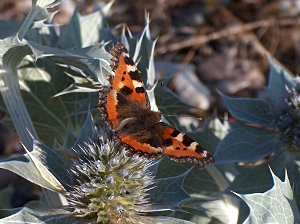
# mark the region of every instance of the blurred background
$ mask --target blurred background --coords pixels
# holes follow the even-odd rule
[[[151,22],[150,27],[152,39],[158,39],[155,50],[155,65],[157,77],[172,76],[169,87],[188,103],[200,108],[192,112],[198,117],[207,118],[212,117],[212,113],[216,108],[220,118],[224,117],[226,109],[218,94],[217,90],[227,95],[237,97],[260,97],[263,93],[263,89],[266,84],[269,70],[267,56],[274,57],[296,76],[300,71],[300,29],[299,25],[300,1],[296,0],[186,0],[116,0],[107,19],[107,27],[118,27],[114,32],[120,34],[125,23],[133,34],[143,30],[144,25],[145,11],[150,13]],[[17,207],[39,197],[35,190],[35,186],[12,173],[0,169],[0,197],[10,195],[6,200],[11,207]],[[59,10],[53,19],[53,23],[65,26],[69,21],[76,7],[82,15],[88,14],[102,7],[108,1],[92,0],[64,0],[62,4],[52,10]],[[0,0],[0,20],[22,20],[31,7],[31,0]],[[0,160],[23,152],[15,134],[5,127],[0,125]],[[200,122],[190,115],[190,120],[185,116],[182,122]]]

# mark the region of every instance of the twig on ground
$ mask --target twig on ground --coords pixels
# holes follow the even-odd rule
[[[222,38],[229,36],[236,35],[242,33],[247,32],[251,30],[263,27],[268,27],[273,25],[284,26],[290,26],[295,25],[300,23],[300,18],[292,18],[278,19],[272,18],[270,19],[265,19],[242,25],[236,25],[225,28],[222,30],[214,32],[210,34],[205,35],[201,34],[195,37],[188,38],[182,41],[178,42],[172,43],[166,46],[162,46],[156,50],[157,55],[158,54],[163,54],[167,52],[180,50],[186,48],[188,48],[194,46],[199,46],[205,43]]]

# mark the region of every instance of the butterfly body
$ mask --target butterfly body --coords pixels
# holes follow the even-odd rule
[[[100,90],[100,94],[98,107],[102,114],[103,119],[115,134],[116,140],[126,148],[130,154],[138,154],[145,157],[155,159],[161,157],[164,153],[171,159],[178,162],[190,162],[198,164],[203,167],[208,164],[214,162],[213,156],[200,145],[196,142],[186,135],[164,123],[160,122],[161,118],[161,114],[155,111],[151,111],[149,102],[145,87],[141,79],[140,73],[128,53],[127,49],[122,44],[118,43],[115,47],[111,49],[112,59],[111,68],[115,75],[109,77],[110,85],[104,87]]]

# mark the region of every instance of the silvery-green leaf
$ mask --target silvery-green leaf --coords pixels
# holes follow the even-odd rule
[[[267,93],[270,100],[271,100],[272,104],[275,108],[275,109],[280,108],[285,97],[287,93],[286,86],[291,89],[294,88],[299,88],[299,84],[300,82],[299,78],[293,78],[292,75],[275,60],[269,58],[270,68],[269,80],[268,85],[266,88]]]
[[[289,176],[290,181],[293,185],[295,200],[299,208],[300,204],[300,198],[299,175],[300,166],[299,159],[299,155],[291,154],[285,150],[281,150],[275,154],[269,159],[261,165],[253,166],[237,166],[236,168],[239,172],[232,184],[228,188],[228,192],[229,190],[243,194],[250,194],[254,192],[262,192],[266,191],[271,188],[273,184],[271,175],[269,171],[269,167],[271,167],[275,174],[283,180],[285,176],[285,169],[287,169]]]
[[[289,179],[295,184],[295,194],[298,199],[299,197],[298,176],[298,171],[300,166],[295,157],[285,150],[281,150],[277,153],[276,153],[269,159],[265,162],[259,165],[253,166],[235,166],[239,173],[235,178],[233,182],[228,189],[237,192],[241,194],[248,194],[254,192],[261,192],[266,191],[271,188],[272,184],[272,180],[271,175],[269,171],[269,167],[271,167],[275,174],[281,178],[284,178],[284,172],[286,168],[290,175]]]
[[[10,37],[0,41],[0,91],[4,102],[12,120],[19,138],[28,149],[32,150],[32,140],[27,130],[28,129],[33,136],[37,139],[38,137],[23,101],[19,93],[19,87],[17,75],[17,67],[21,61],[26,55],[30,53],[30,50],[26,44],[22,42],[16,37]]]
[[[21,25],[16,36],[2,40],[0,40],[0,90],[8,111],[16,129],[17,134],[25,146],[30,150],[32,149],[32,141],[26,129],[28,129],[35,138],[38,139],[38,137],[26,108],[19,94],[19,90],[17,74],[17,67],[21,61],[26,55],[31,53],[27,44],[20,41],[26,34],[28,30],[35,20],[40,20],[48,19],[49,15],[45,8],[54,6],[60,3],[60,1],[41,0],[39,1],[33,1],[33,6],[32,8]]]
[[[28,133],[28,129],[37,139],[37,135],[34,128],[24,103],[19,95],[19,92],[17,80],[14,76],[15,74],[10,73],[6,72],[0,68],[0,90],[4,101],[6,105],[7,110],[9,113],[15,127],[18,136],[23,143],[30,149],[32,149],[32,139]]]
[[[79,15],[78,10],[75,11],[71,20],[67,26],[61,29],[61,34],[58,41],[58,45],[63,49],[70,48],[80,48],[90,46],[95,43],[105,39],[103,36],[101,38],[101,31],[104,27],[105,21],[105,17],[114,1],[110,1],[108,4],[98,11],[84,16]]]
[[[65,57],[57,58],[55,57],[56,60],[67,65],[72,69],[73,67],[78,69],[81,76],[91,81],[99,83],[103,85],[107,85],[107,76],[111,73],[110,62],[111,56],[105,49],[106,44],[98,44],[93,46],[85,48],[77,49],[68,49],[68,52],[79,56],[83,58],[78,60],[74,60],[71,58]],[[81,77],[81,82],[76,83],[84,83]]]
[[[39,26],[33,26],[26,34],[24,38],[28,41],[35,43],[36,43],[47,46],[55,46],[57,41],[57,35],[53,26],[47,26],[44,24],[43,24]]]
[[[30,28],[35,21],[37,22],[47,20],[51,20],[53,15],[54,14],[47,12],[47,8],[53,7],[59,4],[60,4],[61,0],[33,0],[32,3],[32,7],[30,11],[27,15],[21,26],[18,31],[18,37],[21,41],[23,39]]]
[[[81,71],[83,77],[104,83],[106,82],[106,76],[110,70],[111,70],[109,66],[110,60],[110,56],[108,52],[104,48],[106,44],[98,44],[90,47],[77,49],[67,49],[63,50],[47,46],[43,46],[37,43],[33,42],[29,42],[31,49],[33,52],[36,60],[42,58],[49,57],[53,57],[57,61],[68,66],[72,69],[74,66],[74,70],[79,72]],[[105,74],[102,74],[104,70]],[[100,67],[103,66],[103,69]]]
[[[42,163],[42,161],[40,160],[42,152],[41,148],[37,147],[34,147],[34,150],[31,152],[38,152],[35,154],[39,155],[37,157],[32,153],[25,148],[27,147],[24,147],[29,159],[31,160],[32,164],[34,164],[34,168],[38,171],[43,179],[47,182],[48,186],[50,186],[49,190],[51,189],[55,191],[61,192],[65,191],[64,187],[50,171],[49,168],[44,165],[46,163]],[[47,158],[45,154],[45,159],[47,159]],[[55,162],[60,162],[59,160]]]
[[[276,132],[269,130],[262,129],[238,123],[232,123],[231,126],[232,127],[230,131],[218,146],[218,147],[214,156],[217,163],[242,162],[249,162],[254,163],[262,158],[267,155],[275,152],[279,150],[281,146],[281,141],[277,137]]]
[[[227,189],[230,185],[237,174],[237,170],[230,165],[219,165],[213,166],[214,165],[206,167],[203,171],[198,167],[194,167],[187,177],[184,183],[184,187],[189,194],[193,198],[185,200],[183,204],[180,205],[183,210],[190,212],[189,208],[193,209],[193,214],[188,220],[194,221],[198,220],[197,223],[205,223],[199,220],[205,219],[206,221],[208,215],[211,219],[219,219],[220,223],[235,223],[238,218],[239,210],[239,201],[235,198],[229,195],[220,193]]]
[[[53,175],[49,174],[49,171],[46,171],[47,169],[44,165],[39,162],[37,162],[37,158],[39,157],[38,152],[34,151],[32,151],[30,155],[26,154],[19,156],[0,161],[0,168],[6,169],[11,171],[19,175],[25,179],[38,185],[44,188],[54,191],[62,191],[63,189],[60,185],[55,179]]]
[[[61,0],[33,0],[32,3],[35,7],[36,6],[43,8],[50,8],[55,6],[59,4],[60,4]]]
[[[61,49],[53,47],[47,46],[45,46],[33,41],[28,41],[28,46],[30,46],[32,52],[35,58],[35,60],[37,60],[41,58],[52,56],[63,57],[68,57],[72,58],[74,59],[72,60],[84,58],[83,57],[69,52],[66,50]]]
[[[239,202],[240,200],[235,197],[223,194],[221,194],[216,197],[212,198],[209,200],[200,196],[198,197],[193,197],[188,199],[181,203],[181,207],[187,211],[185,218],[196,223],[206,224],[213,223],[227,224],[230,223],[237,223],[239,216]],[[179,217],[184,217],[182,213]]]
[[[56,178],[57,178],[59,182],[65,186],[66,186],[71,183],[71,180],[68,171],[67,173],[67,168],[64,162],[56,152],[52,149],[47,146],[36,140],[34,140],[34,151],[36,151],[38,155],[38,160],[40,160],[55,177]]]
[[[11,48],[19,47],[23,47],[25,44],[21,42],[18,38],[14,37],[6,37],[8,38],[1,39],[0,42],[0,65],[4,66],[3,58],[6,52]],[[23,51],[25,51],[26,47],[25,48]]]
[[[62,91],[57,94],[54,95],[54,97],[58,97],[66,94],[75,93],[85,93],[98,92],[99,90],[99,88],[96,88],[95,85],[90,84],[90,86],[89,86],[85,84],[74,84],[76,83],[72,84],[68,87]]]
[[[175,176],[193,167],[187,176],[184,182],[184,188],[191,194],[209,194],[211,195],[216,194],[221,190],[225,189],[229,184],[232,179],[228,179],[229,176],[234,177],[236,174],[236,172],[232,166],[228,165],[224,166],[220,165],[216,167],[211,166],[201,170],[199,166],[188,163],[179,163],[173,162],[166,158],[160,164],[157,174],[157,178],[170,177]],[[203,131],[196,132],[190,133],[186,133],[213,154],[218,144],[224,136],[228,129],[228,128],[215,118],[205,127]],[[228,177],[224,173],[231,173]]]
[[[192,222],[181,219],[171,217],[159,216],[150,217],[148,216],[142,216],[138,218],[141,221],[146,224],[194,224],[196,223]]]
[[[9,158],[5,160],[0,161],[0,167],[8,170],[15,173],[32,182],[43,187],[56,191],[63,191],[63,187],[58,180],[62,181],[66,185],[70,183],[70,179],[65,166],[63,162],[57,154],[51,149],[36,140],[34,140],[33,150],[30,152],[25,148],[27,150],[27,154],[16,157]]]
[[[79,100],[72,102],[78,106],[75,110],[70,113],[70,116],[74,116],[83,114],[87,114],[88,110],[89,107],[91,112],[96,111],[98,111],[97,107],[96,109],[99,99],[99,95],[97,94],[89,94],[89,96],[88,97],[81,100]],[[102,115],[98,114],[99,117]]]
[[[64,70],[52,62],[54,61],[48,58],[39,61],[35,67],[24,66],[19,69],[20,86],[23,99],[28,109],[32,119],[41,139],[49,145],[52,145],[55,140],[61,145],[70,147],[73,143],[80,130],[80,128],[84,121],[85,116],[73,117],[69,117],[69,115],[77,106],[68,102],[81,99],[85,97],[82,93],[80,96],[77,94],[67,95],[55,98],[53,96],[67,87],[71,83],[71,79],[64,74]],[[32,63],[32,59],[28,57],[28,60],[24,61],[24,65]]]
[[[88,111],[85,122],[84,123],[81,129],[80,133],[73,146],[71,147],[76,151],[79,143],[80,144],[81,144],[85,142],[89,142],[91,140],[96,140],[97,133],[97,129],[95,125],[91,116],[90,112]]]
[[[0,20],[0,31],[1,29],[0,35],[0,39],[3,39],[7,37],[12,36],[16,33],[20,25],[20,22],[11,20],[9,21],[4,20]]]
[[[235,117],[237,120],[245,122],[259,125],[267,127],[272,127],[272,118],[273,120],[271,107],[266,103],[259,99],[247,98],[232,98],[224,95],[220,93],[221,96],[225,103],[227,108],[233,117]]]
[[[235,223],[238,218],[239,210],[239,202],[234,198],[228,195],[220,193],[229,187],[237,173],[238,173],[234,166],[230,164],[224,165],[209,165],[204,169],[200,169],[197,165],[193,168],[184,181],[184,188],[192,198],[186,200],[179,206],[189,213],[183,214],[177,217],[184,217],[184,218],[197,223],[209,223],[216,219],[220,223]],[[205,126],[203,131],[200,132],[188,133],[188,135],[198,142],[213,154],[218,144],[224,137],[228,131],[228,124],[223,124],[216,118],[214,118]],[[172,165],[168,170],[173,170],[175,169]]]
[[[235,169],[230,165],[210,165],[202,170],[199,167],[195,166],[189,174],[186,179],[184,183],[184,187],[189,193],[195,197],[198,194],[204,194],[204,192],[210,195],[214,195],[223,190],[226,189],[237,173]],[[195,132],[191,132],[187,133],[188,135],[200,144],[206,149],[213,154],[215,151],[219,143],[224,137],[228,131],[228,127],[226,123],[222,124],[217,118],[213,118],[201,131]],[[225,174],[230,174],[228,176]],[[218,160],[215,162],[218,163]]]
[[[150,19],[148,14],[146,14],[145,17],[145,26],[135,45],[134,49],[133,60],[138,63],[138,67],[141,72],[142,78],[145,83],[150,87],[154,86],[155,78],[154,57],[154,50],[156,42],[156,40],[152,42],[150,35]],[[134,40],[132,38],[131,42]]]
[[[177,176],[169,177],[154,180],[156,181],[156,187],[149,191],[150,196],[152,203],[154,200],[154,202],[163,204],[167,205],[171,208],[177,207],[179,202],[187,198],[189,198],[189,194],[187,193],[183,187],[183,183],[187,175],[190,171],[191,170],[187,170],[187,171]]]
[[[54,224],[58,223],[65,224],[71,224],[76,223],[76,219],[68,212],[64,210],[60,209],[46,208],[32,209],[25,207],[23,207],[20,211],[10,216],[0,219],[0,222],[4,224],[14,224],[18,223],[37,224]]]
[[[235,193],[245,201],[250,208],[250,213],[244,223],[254,223],[258,224],[273,223],[287,224],[300,222],[300,218],[298,209],[294,200],[292,188],[291,187],[287,175],[287,171],[285,174],[285,179],[283,183],[271,170],[271,173],[273,180],[274,185],[271,189],[263,193],[257,193],[242,195]]]
[[[90,47],[75,49],[64,49],[64,50],[47,46],[44,46],[34,42],[29,41],[29,45],[34,55],[36,60],[47,57],[53,57],[54,60],[75,71],[81,75],[82,83],[86,82],[83,78],[104,84],[107,83],[106,77],[111,71],[109,64],[111,56],[105,49],[105,44],[98,44]]]

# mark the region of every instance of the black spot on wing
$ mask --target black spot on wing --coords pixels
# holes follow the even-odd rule
[[[126,71],[123,71],[124,76],[126,73]]]
[[[124,88],[120,88],[122,89],[120,90],[122,94],[126,95],[130,95],[133,91],[132,89],[126,86],[122,87]]]
[[[193,144],[194,140],[193,140],[186,135],[185,136],[184,134],[182,143],[186,146],[187,146],[187,147],[191,145],[192,142]]]
[[[134,89],[137,91],[135,92],[140,93],[145,93],[145,88],[143,87],[138,87]]]
[[[137,69],[134,71],[130,71],[129,74],[132,80],[136,80],[142,82],[142,80],[139,72]]]
[[[174,130],[171,134],[172,137],[177,137],[179,133],[180,134],[181,133],[177,130]]]
[[[196,147],[195,152],[201,154],[203,153],[203,150],[205,150],[203,147],[198,144]]]
[[[123,76],[121,80],[124,81],[125,79]]]
[[[117,93],[117,100],[118,102],[117,107],[121,107],[128,104],[128,102],[125,97],[121,94]]]
[[[125,55],[124,60],[127,65],[133,65],[131,66],[135,65],[135,64],[131,58],[126,56]]]
[[[163,146],[167,147],[172,145],[172,139],[170,138],[166,139],[165,139],[162,144]]]
[[[146,143],[153,147],[157,148],[160,147],[160,142],[157,136],[154,136],[152,137],[145,142]]]

